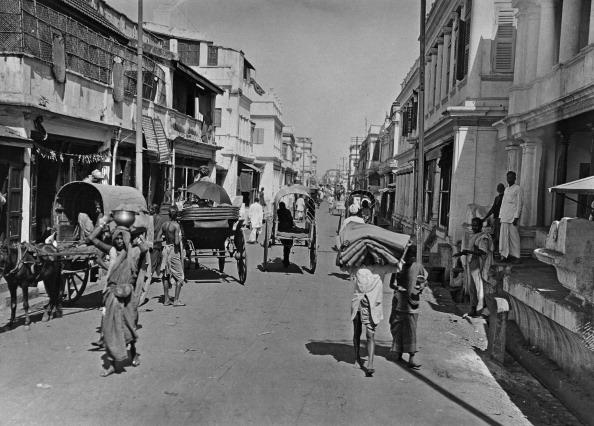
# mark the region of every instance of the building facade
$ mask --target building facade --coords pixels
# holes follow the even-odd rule
[[[2,232],[13,241],[37,240],[53,225],[53,203],[56,192],[64,183],[82,179],[95,169],[103,170],[105,184],[134,185],[135,154],[134,137],[137,122],[142,126],[144,143],[143,168],[143,192],[149,202],[161,203],[167,190],[175,187],[175,179],[182,180],[174,162],[197,161],[213,166],[217,149],[211,130],[203,124],[211,119],[216,96],[222,92],[221,88],[187,67],[158,40],[147,35],[146,54],[143,59],[143,117],[136,117],[136,54],[133,41],[96,8],[82,3],[18,0],[0,5],[0,13],[5,21],[19,23],[0,42],[0,54],[3,59],[0,72],[3,83],[0,93],[0,183],[8,193],[8,202],[0,215]],[[134,24],[122,15],[123,25],[133,28]],[[187,91],[186,86],[202,88]],[[195,105],[193,110],[185,107]]]
[[[282,171],[283,177],[282,186],[291,185],[295,182],[298,173],[294,163],[296,160],[296,141],[293,126],[284,126],[282,130],[282,150],[281,154],[282,160]]]

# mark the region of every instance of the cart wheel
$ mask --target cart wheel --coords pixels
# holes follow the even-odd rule
[[[245,284],[247,277],[247,254],[245,249],[245,247],[241,253],[241,258],[237,260],[237,266],[239,282],[242,284]]]
[[[342,214],[339,218],[339,220],[337,229],[336,233],[338,234],[340,230],[342,222],[343,216],[342,218]]]
[[[270,244],[269,237],[269,232],[268,228],[269,226],[268,221],[266,221],[265,228],[265,236],[263,245],[264,245],[263,265],[263,270],[267,272],[269,242]]]
[[[68,303],[73,303],[79,300],[86,288],[91,276],[91,269],[96,268],[96,266],[91,266],[87,269],[78,271],[73,271],[63,270],[61,277],[62,284],[64,291],[64,301]]]
[[[316,227],[315,224],[312,233],[313,234],[309,249],[310,251],[310,273],[314,274],[316,269],[317,263],[317,236]]]

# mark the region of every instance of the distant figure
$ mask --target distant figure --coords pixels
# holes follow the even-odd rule
[[[296,204],[296,219],[299,220],[303,220],[304,218],[305,206],[305,202],[304,198],[301,194],[296,201],[295,206]]]
[[[250,205],[249,210],[249,218],[250,222],[251,230],[250,236],[248,240],[249,243],[256,243],[258,239],[262,227],[263,219],[263,208],[257,197],[254,202]]]
[[[503,261],[517,263],[520,259],[520,251],[519,220],[522,210],[523,204],[521,187],[516,184],[516,173],[510,170],[507,174],[508,187],[504,191],[500,213],[500,220],[501,224],[499,242],[499,250]]]
[[[497,190],[498,194],[495,198],[492,207],[482,219],[483,222],[486,221],[492,214],[494,219],[492,233],[492,237],[495,249],[494,250],[495,254],[499,252],[498,245],[499,247],[500,220],[500,216],[499,218],[503,197],[505,190],[505,186],[502,182],[497,185]]]
[[[264,191],[265,191],[263,186],[260,190],[258,198],[260,203],[264,209],[266,206],[265,195]]]
[[[279,232],[291,232],[294,230],[295,226],[291,212],[287,209],[284,202],[280,202],[278,207],[277,214],[278,223],[277,228]],[[281,239],[281,243],[283,244],[283,264],[285,268],[288,268],[290,264],[290,254],[293,243],[293,239]]]
[[[209,176],[210,176],[210,171],[208,167],[206,166],[200,166],[196,175],[194,179],[194,183],[195,182],[201,181],[212,182],[212,181]]]
[[[352,222],[359,223],[365,223],[363,218],[361,216],[361,212],[357,205],[353,204],[349,207],[349,217],[346,218],[343,222],[340,228],[339,233],[344,229],[347,224]]]
[[[370,223],[371,221],[372,212],[370,206],[370,204],[368,200],[363,200],[361,204],[361,215],[365,222],[366,223]]]

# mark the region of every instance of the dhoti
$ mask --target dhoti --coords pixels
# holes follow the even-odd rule
[[[502,258],[506,258],[512,256],[519,259],[520,257],[520,239],[518,227],[513,225],[512,223],[508,223],[502,222],[500,225],[499,248],[499,251]]]
[[[163,245],[161,267],[160,269],[164,276],[174,279],[177,283],[183,283],[184,279],[185,279],[184,275],[183,264],[180,252],[176,249],[174,245],[170,244],[170,245]]]

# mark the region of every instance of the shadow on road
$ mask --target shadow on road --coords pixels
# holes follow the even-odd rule
[[[490,425],[500,425],[500,424],[441,386],[425,376],[420,372],[409,368],[403,363],[394,362],[388,358],[390,346],[382,342],[376,342],[376,356],[385,358],[397,366],[445,397],[481,420]],[[355,360],[353,345],[342,341],[335,342],[329,341],[311,341],[305,345],[309,352],[313,355],[331,356],[339,362],[354,364]],[[365,345],[363,343],[361,349],[363,350]]]
[[[448,289],[444,288],[439,284],[434,283],[430,283],[430,287],[436,302],[436,303],[429,301],[428,303],[431,308],[435,311],[449,314],[457,316],[462,318],[462,315],[456,305],[453,301]]]
[[[282,262],[281,258],[278,257],[273,260],[269,261],[267,265],[267,269],[265,271],[262,264],[257,266],[258,270],[262,272],[279,273],[284,273],[303,274],[303,269],[297,265],[293,263],[290,264],[288,268],[285,268]]]

